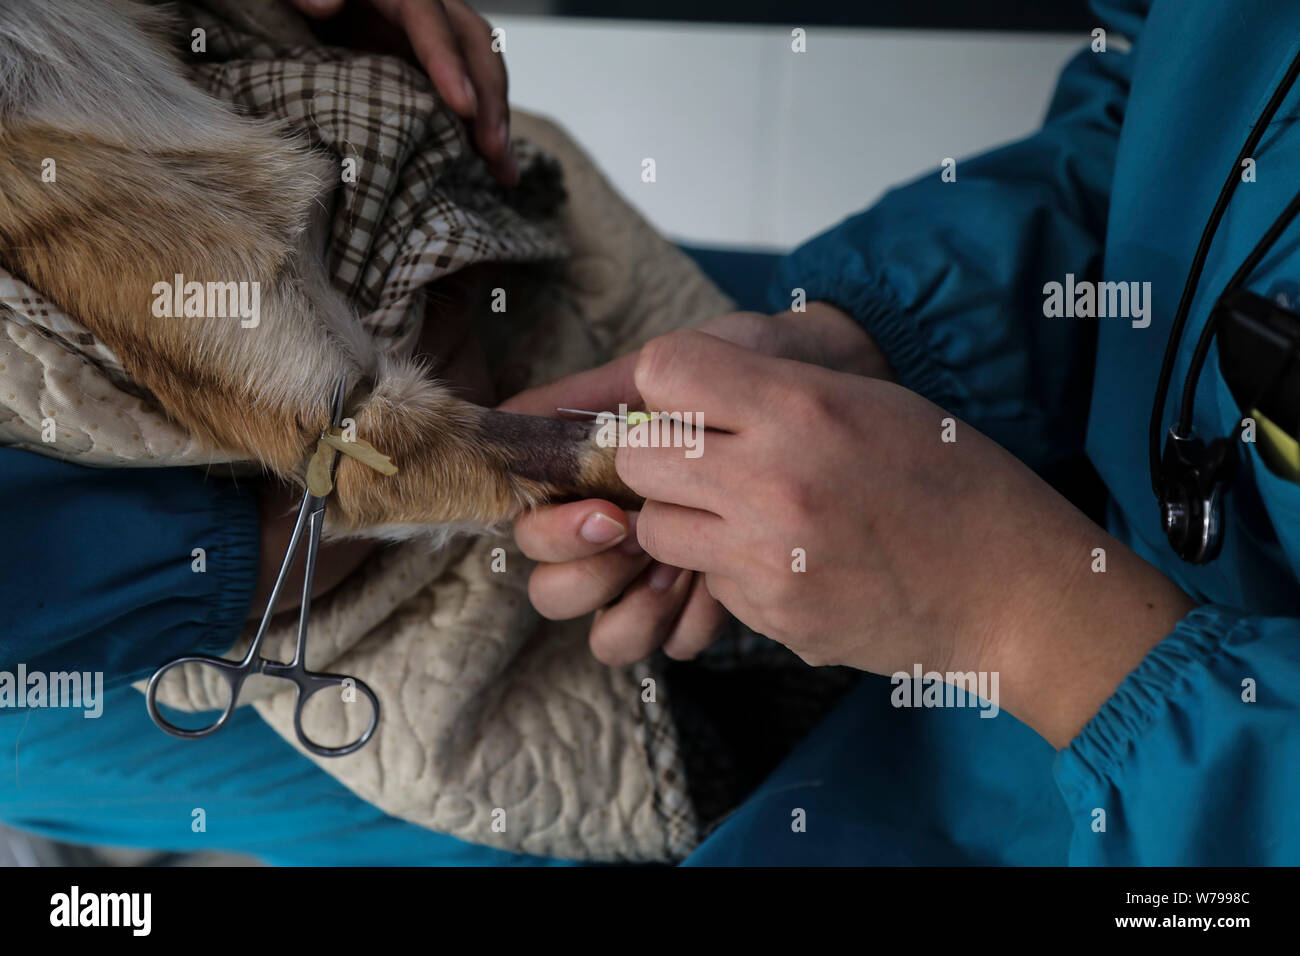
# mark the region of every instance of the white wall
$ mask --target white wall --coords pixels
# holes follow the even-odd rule
[[[806,53],[792,53],[790,28],[494,16],[494,25],[504,28],[513,104],[557,118],[591,153],[617,186],[660,228],[675,239],[715,245],[787,248],[870,203],[890,185],[915,177],[949,156],[959,159],[1026,134],[1041,121],[1059,70],[1087,37],[808,28]],[[641,183],[641,162],[648,156],[656,160],[657,182]]]

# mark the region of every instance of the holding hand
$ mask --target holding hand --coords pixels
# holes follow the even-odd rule
[[[427,71],[436,89],[453,112],[472,124],[474,142],[500,184],[512,187],[518,180],[518,169],[509,141],[508,79],[503,55],[492,49],[492,26],[460,0],[368,0],[375,10],[404,32],[415,55]],[[344,0],[290,0],[305,15],[316,18],[334,18],[345,8]]]
[[[747,626],[785,644],[811,664],[839,664],[883,674],[913,670],[999,672],[1004,707],[1063,747],[1128,673],[1193,605],[1175,585],[1098,527],[1001,447],[919,396],[891,383],[758,354],[697,332],[683,331],[655,340],[641,349],[634,372],[635,385],[649,407],[701,414],[709,428],[700,457],[687,458],[680,448],[645,448],[632,429],[616,460],[621,479],[647,500],[635,528],[641,545],[655,560],[703,573],[708,591]],[[1100,545],[1108,554],[1108,573],[1091,573],[1092,551]]]
[[[698,575],[652,559],[637,543],[636,513],[627,514],[610,502],[591,500],[543,508],[516,521],[516,541],[524,554],[540,563],[530,578],[530,598],[539,612],[550,619],[570,619],[597,612],[590,636],[591,651],[604,663],[621,667],[661,649],[670,657],[689,660],[712,643],[727,616]],[[890,375],[887,362],[853,319],[824,303],[811,303],[806,312],[769,316],[756,313],[729,313],[701,326],[702,332],[768,355],[784,356],[864,374]],[[642,404],[634,380],[636,352],[600,367],[520,394],[501,405],[504,410],[550,417],[557,407],[576,407],[598,411]]]

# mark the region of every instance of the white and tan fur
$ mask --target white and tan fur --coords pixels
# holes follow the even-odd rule
[[[391,360],[377,350],[345,300],[329,284],[320,249],[332,163],[271,124],[241,117],[191,84],[162,39],[163,14],[134,0],[0,0],[0,261],[75,317],[116,353],[128,374],[153,394],[166,413],[212,447],[236,452],[287,480],[301,482],[305,461],[327,423],[329,398],[340,375],[353,384],[346,413],[357,422],[357,435],[391,458],[400,471],[387,477],[347,457],[340,458],[330,516],[335,531],[388,535],[437,526],[488,526],[547,499],[588,494],[626,497],[607,450],[596,447],[591,425],[499,413],[457,399],[415,360]],[[158,319],[152,314],[153,286],[178,274],[198,282],[258,282],[261,321],[251,329],[230,318]],[[56,161],[57,182],[42,182],[42,162]]]

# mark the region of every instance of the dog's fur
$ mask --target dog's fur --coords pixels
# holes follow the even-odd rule
[[[418,527],[491,525],[545,500],[582,495],[627,498],[608,450],[596,447],[592,425],[494,412],[457,399],[413,361],[391,361],[380,354],[326,274],[320,253],[325,195],[334,165],[268,123],[243,118],[189,83],[163,40],[160,13],[134,0],[0,0],[0,261],[74,316],[117,354],[128,374],[152,393],[167,413],[212,447],[236,452],[288,480],[301,482],[305,461],[326,424],[333,385],[341,375],[356,385],[347,407],[361,437],[391,458],[400,471],[386,477],[348,457],[340,457],[331,514],[334,530],[393,535]],[[261,324],[249,330],[229,318],[155,319],[152,286],[179,273],[189,281],[260,282]],[[41,182],[42,160],[57,163],[57,183]]]

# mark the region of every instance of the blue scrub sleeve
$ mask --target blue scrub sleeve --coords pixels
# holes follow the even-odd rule
[[[12,673],[20,662],[30,671],[103,671],[105,687],[118,686],[143,677],[172,657],[193,652],[224,653],[233,644],[248,614],[258,574],[260,532],[256,497],[227,479],[208,477],[199,469],[105,469],[84,467],[16,449],[0,448],[0,524],[5,530],[0,556],[0,669]],[[0,708],[0,714],[21,712],[14,708]]]
[[[1070,862],[1085,865],[1300,865],[1300,831],[1295,825],[1300,776],[1300,622],[1297,618],[1250,617],[1212,605],[1192,611],[1122,684],[1079,735],[1056,759],[1055,776],[1073,821]]]
[[[803,245],[785,260],[770,290],[773,311],[790,309],[795,288],[804,290],[808,301],[827,301],[858,319],[889,359],[901,383],[981,430],[1036,469],[1082,451],[1095,346],[1095,320],[1044,318],[1044,283],[1099,277],[1115,158],[1146,1],[1093,3],[1108,36],[1107,52],[1081,51],[1063,72],[1042,128],[1027,139],[956,164],[956,181],[943,182],[940,169],[886,195],[878,204]],[[1122,52],[1116,33],[1132,39],[1135,53]]]

